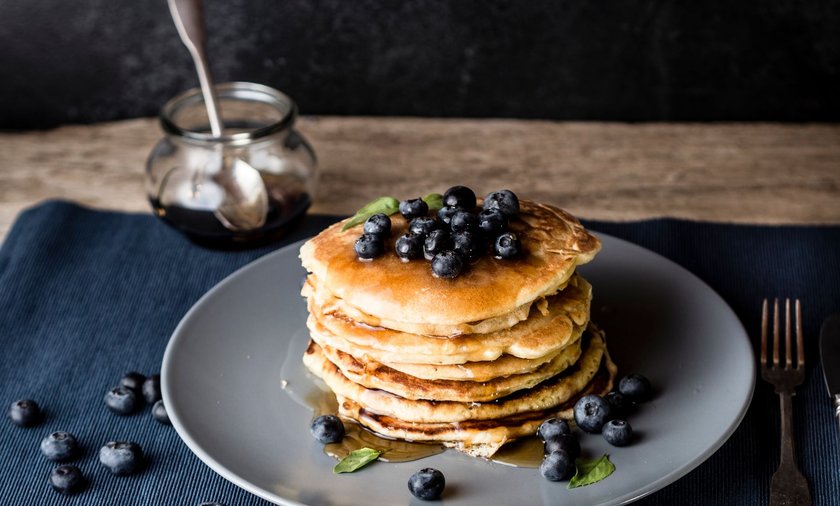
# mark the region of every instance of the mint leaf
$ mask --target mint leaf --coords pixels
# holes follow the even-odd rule
[[[366,447],[353,451],[344,458],[334,467],[333,472],[336,474],[353,472],[363,467],[378,458],[383,452]]]
[[[357,211],[355,215],[342,226],[342,232],[356,225],[363,223],[371,216],[375,214],[382,213],[389,216],[399,211],[399,201],[392,197],[384,196],[376,199],[370,202]]]
[[[440,210],[443,206],[443,195],[436,193],[431,193],[421,199],[428,205],[430,211],[435,211]]]
[[[567,488],[571,489],[592,484],[600,481],[612,474],[615,470],[614,464],[609,460],[608,455],[604,454],[600,459],[590,460],[578,458],[575,462],[576,466],[576,472],[570,481]]]

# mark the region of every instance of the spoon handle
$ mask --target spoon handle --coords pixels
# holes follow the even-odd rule
[[[213,80],[210,74],[205,51],[205,26],[202,0],[168,0],[169,8],[180,38],[189,51],[194,61],[206,106],[212,135],[219,138],[223,132],[215,89],[213,85]]]

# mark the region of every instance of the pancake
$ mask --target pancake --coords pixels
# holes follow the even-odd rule
[[[552,416],[572,420],[574,403],[581,397],[588,394],[604,395],[612,389],[616,368],[606,353],[598,371],[589,383],[581,390],[562,403],[552,408],[526,412],[502,418],[485,420],[466,420],[453,423],[426,423],[406,422],[397,418],[369,411],[353,400],[338,396],[339,414],[354,421],[384,437],[420,442],[438,442],[473,456],[487,458],[492,456],[502,445],[518,438],[534,435],[542,422]]]
[[[555,358],[563,349],[553,350],[544,356],[533,359],[524,359],[509,355],[503,355],[493,361],[474,361],[457,364],[449,364],[409,363],[404,361],[411,360],[419,361],[422,357],[397,353],[384,353],[375,349],[358,347],[331,333],[319,324],[311,314],[307,321],[311,339],[321,346],[328,346],[350,355],[364,362],[377,362],[419,378],[481,381],[485,381],[502,376],[526,373],[534,370]],[[576,341],[583,331],[583,327],[576,327],[570,335],[570,341]],[[387,359],[395,358],[393,362]]]
[[[521,311],[526,317],[529,311],[521,309],[536,299],[557,292],[571,276],[576,266],[590,261],[600,248],[600,241],[585,230],[576,218],[557,207],[521,200],[519,217],[509,223],[508,230],[516,233],[522,243],[523,256],[515,261],[501,260],[485,255],[456,279],[440,279],[432,276],[428,262],[423,260],[403,262],[391,252],[371,261],[361,261],[356,258],[353,246],[361,231],[361,225],[341,231],[344,221],[331,226],[301,246],[300,255],[304,267],[314,275],[325,291],[378,321],[364,322],[378,327],[385,320],[388,328],[398,328],[393,322],[429,325],[429,329],[413,328],[414,333],[442,335],[452,335],[439,328],[481,321]],[[392,216],[392,239],[407,231],[407,222],[397,213]]]
[[[483,381],[471,381],[440,379],[432,380],[424,380],[375,362],[363,362],[348,354],[327,346],[321,346],[321,351],[329,361],[336,365],[347,379],[369,389],[377,389],[392,393],[406,399],[418,400],[423,399],[438,401],[462,401],[467,398],[477,402],[486,402],[501,398],[520,390],[530,388],[545,380],[558,374],[576,362],[582,352],[578,342],[565,348],[550,360],[533,370],[528,372],[497,377]],[[310,341],[310,346],[319,346],[318,344]],[[492,363],[487,365],[492,368]]]
[[[318,333],[328,332],[348,342],[343,346],[334,346],[359,357],[361,352],[380,362],[394,363],[451,364],[494,360],[505,354],[525,359],[535,359],[556,352],[580,335],[579,331],[589,319],[591,287],[582,277],[574,274],[565,290],[532,308],[528,318],[509,328],[484,334],[469,334],[445,338],[413,334],[380,327],[371,327],[335,313],[326,315],[311,296],[308,300],[309,312],[320,323]]]
[[[605,355],[605,343],[601,332],[592,328],[588,339],[584,338],[584,350],[580,358],[573,366],[533,387],[490,402],[470,402],[468,392],[464,396],[464,402],[446,401],[411,400],[377,389],[368,389],[348,379],[337,366],[327,359],[317,346],[310,346],[304,355],[304,363],[310,371],[321,378],[336,395],[353,400],[370,412],[399,419],[408,422],[431,423],[451,423],[469,420],[492,420],[530,411],[543,411],[558,406],[576,394],[588,384],[598,370]]]
[[[314,274],[308,276],[301,294],[309,300],[314,300],[324,314],[334,315],[373,328],[388,328],[393,330],[422,335],[445,337],[452,337],[465,334],[483,334],[506,329],[528,318],[530,312],[533,306],[541,307],[545,305],[545,297],[539,297],[520,306],[508,313],[478,321],[453,324],[417,323],[394,320],[372,316],[330,293],[328,289],[318,282],[317,278]],[[566,281],[558,287],[557,291],[565,289]]]

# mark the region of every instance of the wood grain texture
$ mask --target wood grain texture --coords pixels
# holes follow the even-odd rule
[[[402,118],[307,117],[299,120],[299,130],[312,141],[319,158],[320,183],[313,212],[350,214],[370,199],[385,194],[406,198],[444,189],[453,184],[466,184],[480,193],[506,187],[527,198],[553,202],[586,219],[631,220],[663,216],[715,221],[787,224],[840,223],[840,124],[649,124],[577,123],[513,120],[462,120]],[[16,215],[23,209],[47,198],[69,199],[97,208],[149,212],[144,190],[144,163],[147,155],[161,134],[154,118],[61,128],[55,130],[0,134],[0,237],[4,237]]]

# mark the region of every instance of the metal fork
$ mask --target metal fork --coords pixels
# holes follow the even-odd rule
[[[770,506],[796,506],[812,504],[807,481],[796,465],[792,418],[792,398],[795,388],[804,381],[804,344],[801,321],[801,310],[799,298],[795,302],[796,361],[793,360],[793,349],[791,336],[790,299],[785,299],[785,313],[784,362],[780,361],[779,308],[779,300],[774,298],[772,357],[772,364],[768,364],[767,332],[768,328],[768,300],[764,298],[762,310],[761,339],[761,352],[760,361],[762,378],[773,385],[780,398],[781,424],[781,443],[779,468],[772,477],[771,483]]]

